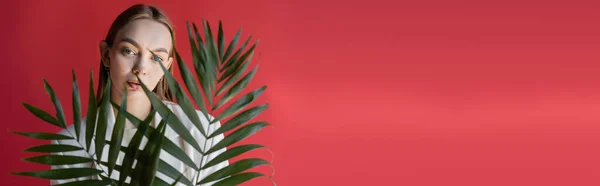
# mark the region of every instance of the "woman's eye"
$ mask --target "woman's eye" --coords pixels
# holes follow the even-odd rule
[[[123,48],[123,53],[130,55],[135,55],[135,52],[133,50],[126,48],[124,50]]]
[[[161,62],[164,60],[162,58],[157,55],[152,55],[152,59],[157,62]]]

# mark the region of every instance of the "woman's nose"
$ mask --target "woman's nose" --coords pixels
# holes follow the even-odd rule
[[[132,72],[137,75],[145,75],[145,73],[141,73],[141,71],[135,67],[133,69],[132,67]]]
[[[147,73],[149,69],[152,62],[148,58],[144,57],[140,58],[139,57],[136,63],[132,69],[132,72],[137,75],[147,75]]]

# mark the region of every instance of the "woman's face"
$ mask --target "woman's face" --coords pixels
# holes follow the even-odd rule
[[[169,68],[172,62],[172,58],[168,56],[172,46],[172,39],[168,28],[164,25],[158,22],[147,19],[140,19],[129,23],[118,32],[113,42],[113,46],[109,48],[107,47],[105,42],[101,42],[101,48],[107,48],[108,55],[109,59],[110,77],[112,82],[111,91],[111,100],[116,103],[120,103],[123,95],[124,89],[127,89],[129,100],[148,100],[139,83],[143,82],[147,86],[149,90],[153,90],[164,75],[159,63],[162,63],[165,67]],[[138,82],[136,75],[140,78],[141,82]]]

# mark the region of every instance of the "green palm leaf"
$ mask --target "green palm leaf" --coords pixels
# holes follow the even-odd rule
[[[110,98],[111,82],[110,78],[107,78],[107,83],[104,89],[103,98],[102,102],[100,105],[100,109],[98,119],[96,126],[95,148],[96,152],[95,152],[98,160],[100,160],[102,156],[105,144],[106,139],[105,139],[108,122],[108,116],[109,112],[113,112],[113,111],[110,105]]]
[[[195,24],[196,23],[192,23],[193,29],[194,29],[195,37],[197,41],[198,45],[203,45],[204,42],[203,41],[199,34],[198,30]]]
[[[195,109],[190,100],[177,82],[173,76],[163,64],[159,63],[164,73],[164,77],[167,81],[169,88],[173,95],[175,95],[176,100],[179,104],[184,112],[203,136],[207,136],[201,124],[200,118],[199,118]],[[155,55],[152,51],[151,54]],[[190,77],[186,77],[189,79]]]
[[[248,105],[258,98],[264,91],[266,88],[266,86],[262,86],[262,87],[251,92],[247,94],[232,104],[225,110],[212,121],[211,124],[217,121],[219,121],[228,117],[238,112],[243,109]]]
[[[223,93],[226,94],[215,104],[210,104],[213,111],[226,104],[245,88],[247,87],[257,70],[258,66],[243,77],[242,77],[250,62],[257,44],[256,42],[248,51],[244,51],[252,36],[229,58],[228,58],[239,40],[240,30],[231,42],[233,45],[228,46],[224,54],[223,52],[222,45],[218,45],[218,50],[215,50],[214,42],[210,28],[210,24],[203,21],[206,45],[198,44],[200,53],[205,51],[205,57],[202,65],[194,65],[205,69],[197,69],[197,73],[202,72],[210,75],[211,69],[224,73],[218,78],[218,82],[227,81],[217,88],[217,91],[211,96],[206,95],[208,99],[215,99]],[[210,134],[208,138],[213,138],[237,127],[257,116],[267,108],[267,104],[261,105],[247,110],[236,116],[235,115],[259,97],[267,86],[263,86],[243,96],[218,114],[216,118],[210,120],[210,125],[232,116],[234,117],[221,126]],[[248,137],[256,133],[261,129],[269,125],[265,122],[256,122],[242,127],[228,135],[224,138],[216,143],[209,146],[204,154],[211,154]],[[246,159],[222,169],[212,174],[197,184],[206,183],[227,177],[232,177],[248,168],[244,162],[250,163],[261,160],[256,160]],[[213,158],[207,163],[203,165],[201,169],[206,169],[232,158],[236,157],[245,152],[262,147],[250,145],[227,150]],[[238,176],[222,183],[240,183],[248,180],[250,175],[242,174],[242,176]],[[216,53],[220,59],[217,63],[214,59]],[[224,43],[219,37],[217,43]],[[222,29],[222,25],[220,22],[219,33]],[[205,77],[208,75],[198,75],[199,77]],[[223,64],[223,68],[217,67]],[[195,31],[198,38],[197,30],[195,28]],[[219,174],[223,175],[215,176]]]
[[[216,171],[203,179],[199,182],[196,184],[202,184],[218,180],[234,174],[236,174],[252,168],[261,165],[270,165],[270,163],[264,160],[257,158],[252,158],[250,159],[244,159],[236,162],[224,168],[217,171]]]
[[[80,181],[76,181],[62,184],[54,185],[55,186],[103,186],[110,185],[112,182],[109,180],[82,180]]]
[[[160,170],[160,172],[172,178],[178,182],[180,182],[186,185],[193,185],[191,181],[184,177],[183,174],[166,162],[165,162],[162,160],[161,159],[158,166],[158,170]]]
[[[114,180],[116,179],[109,178],[101,174],[99,176],[102,180],[111,182],[112,184],[110,185],[116,185],[114,184],[120,181],[118,180]],[[130,186],[130,184],[128,183],[124,183],[122,184],[118,184],[118,186]]]
[[[163,118],[169,124],[172,129],[176,132],[187,142],[194,148],[199,152],[203,152],[196,141],[178,117],[167,117],[170,116],[176,116],[162,101],[157,98],[155,94],[150,91],[141,80],[138,76],[137,78],[144,91],[149,98],[152,105]]]
[[[209,105],[212,105],[211,88],[213,87],[211,81],[212,81],[211,77],[207,71],[211,67],[207,64],[206,60],[208,54],[206,54],[205,47],[200,36],[195,23],[192,23],[194,31],[193,31],[197,40],[197,47],[193,39],[193,34],[191,29],[189,29],[189,23],[188,26],[188,33],[189,33],[192,50],[193,61],[197,77],[202,88],[205,96],[207,100],[206,100]]]
[[[244,50],[248,43],[251,41],[252,37],[253,36],[250,36],[238,50],[234,53],[232,57],[227,60],[223,66],[222,70],[221,68],[221,72],[222,72],[227,69],[234,63],[236,62],[239,56]],[[225,77],[221,77],[219,80],[219,82],[220,82],[225,79]]]
[[[221,99],[215,107],[215,109],[219,108],[220,107],[230,100],[245,88],[247,87],[247,86],[254,76],[254,75],[258,68],[258,66],[257,66],[245,76],[228,91]],[[220,89],[223,90],[225,89]]]
[[[218,96],[220,96],[223,92],[229,88],[237,81],[238,81],[241,76],[246,70],[249,65],[253,55],[250,55],[250,56],[245,63],[242,64],[240,68],[235,71],[229,78],[225,77],[224,75],[221,77],[222,79],[227,78],[227,80],[218,90],[216,94]]]
[[[206,114],[207,110],[204,100],[201,95],[194,79],[191,72],[180,56],[176,49],[174,49],[174,52],[176,56],[176,60],[185,84],[192,97],[195,100],[196,106],[197,104],[204,115],[206,119],[209,116]],[[193,46],[193,39],[190,39],[190,43],[191,41]]]
[[[154,116],[157,111],[152,111],[147,117],[144,121],[136,125],[137,130],[126,148],[125,152],[125,156],[123,159],[121,168],[117,168],[120,173],[120,178],[118,184],[120,185],[124,184],[125,180],[126,180],[127,176],[131,175],[132,167],[134,162],[139,156],[138,150],[141,144],[143,136],[147,134],[147,131]],[[125,111],[122,113],[127,115],[125,116],[131,116]],[[120,146],[120,144],[112,144],[115,146]],[[164,123],[164,119],[161,123]]]
[[[23,159],[26,161],[50,165],[66,165],[71,164],[88,163],[93,161],[93,159],[85,157],[66,155],[41,155],[43,156],[39,156]]]
[[[215,88],[215,82],[214,80],[216,75],[214,61],[218,60],[213,52],[214,44],[212,40],[208,40],[209,38],[212,39],[212,35],[213,34],[209,35],[208,31],[205,31],[205,37],[207,37],[206,45],[202,43],[202,40],[197,30],[195,23],[193,23],[194,30],[198,41],[198,50],[192,50],[192,53],[198,53],[192,55],[200,57],[194,60],[197,75],[203,88],[204,93],[208,103],[211,108],[213,104],[213,99],[211,93]],[[206,30],[207,26],[203,20],[203,25]]]
[[[65,152],[81,150],[83,150],[83,148],[76,146],[60,144],[45,144],[47,145],[42,145],[29,148],[23,151],[26,152],[37,152],[48,153]]]
[[[174,181],[170,186],[175,186],[183,176],[182,174],[181,176]],[[191,183],[187,184],[190,185],[194,185]]]
[[[212,31],[210,25],[207,21],[203,20],[203,25],[205,32],[206,46],[204,49],[206,56],[206,60],[204,64],[205,64],[207,76],[210,83],[209,85],[211,90],[214,90],[216,85],[215,86],[215,81],[217,74],[217,68],[220,58],[219,60],[219,55],[213,37]]]
[[[227,48],[227,50],[224,55],[223,55],[221,59],[221,63],[218,65],[223,65],[224,61],[225,63],[226,59],[228,59],[231,54],[231,53],[235,48],[236,47],[240,37],[242,29],[240,28],[237,32]]]
[[[92,168],[71,168],[67,169],[58,169],[41,171],[31,172],[14,172],[11,174],[26,176],[48,179],[67,179],[83,177],[96,175],[102,172],[102,171]]]
[[[264,146],[256,144],[246,144],[248,145],[243,145],[232,148],[220,154],[207,163],[201,169],[205,169],[237,156],[249,151],[254,150],[260,148],[265,148]]]
[[[254,51],[258,43],[258,40],[251,48],[238,59],[234,59],[230,64],[232,65],[230,66],[228,66],[221,78],[221,80],[227,78],[235,72],[241,65],[247,59],[251,59],[254,53]],[[248,60],[249,63],[250,60]]]
[[[102,186],[111,185],[112,182],[108,180],[81,180],[79,181],[75,181],[67,183],[55,185],[53,186]]]
[[[222,59],[223,59],[224,51],[224,34],[223,30],[222,23],[223,22],[219,21],[218,36],[218,50],[219,58]],[[217,69],[219,66],[219,64],[216,64]]]
[[[140,185],[144,186],[151,185],[154,180],[158,165],[161,150],[161,146],[166,127],[166,125],[163,121],[157,128],[158,131],[153,134],[149,139],[144,149],[140,154],[134,170],[131,180],[131,186]]]
[[[127,104],[127,95],[128,93],[126,88],[124,88],[124,91],[121,103],[121,107],[119,108],[117,117],[116,118],[112,133],[111,141],[115,144],[109,147],[108,164],[108,174],[110,178],[110,176],[116,164],[117,158],[119,154],[120,150],[120,144],[122,143],[123,135],[125,128],[125,124],[126,118],[124,112],[126,112]]]
[[[63,140],[74,139],[72,137],[60,134],[47,133],[39,132],[19,132],[11,131],[12,133],[17,134],[28,137],[37,139],[48,140]]]
[[[186,153],[180,148],[170,140],[166,139],[166,137],[162,137],[165,138],[162,146],[163,150],[167,152],[195,170],[199,169]],[[141,125],[140,126],[141,121],[139,119],[132,115],[126,112],[125,114],[127,114],[127,119],[129,119],[131,123],[139,129]],[[153,128],[148,128],[148,133],[147,131],[144,135],[147,137],[149,137],[154,133],[155,129]],[[153,114],[156,112],[154,109]],[[119,106],[114,106],[117,107]]]
[[[248,172],[244,173],[236,174],[232,176],[219,181],[212,185],[213,186],[226,186],[237,185],[249,180],[259,177],[261,177],[265,176],[264,174],[255,172]]]
[[[263,128],[269,125],[268,123],[264,122],[254,122],[256,123],[252,123],[240,128],[229,135],[209,149],[205,154],[209,154],[223,148],[242,140],[254,134]]]
[[[193,185],[192,182],[185,177],[182,176],[184,175],[169,164],[163,160],[161,159],[159,162],[158,166],[157,171],[173,179],[177,180],[182,183],[188,185]],[[118,181],[118,185],[119,185],[123,184],[126,179],[125,178],[130,175],[131,175],[131,164],[129,164],[129,167],[128,172],[121,172],[120,170],[126,170],[127,165],[123,162],[123,166],[117,165],[115,165],[115,170],[119,170],[119,171],[120,177]],[[127,152],[128,152],[129,148],[121,146],[122,151]],[[137,150],[136,155],[137,156],[143,152],[141,150]],[[107,166],[108,166],[108,162],[100,162],[100,164]],[[123,180],[123,183],[119,182]]]
[[[268,108],[268,104],[261,104],[263,105],[256,106],[245,111],[237,115],[226,122],[209,136],[209,138],[211,138],[217,135],[219,135],[223,133],[239,126],[249,121],[254,118]]]
[[[97,105],[96,98],[94,94],[93,73],[91,69],[90,70],[89,92],[88,101],[88,108],[86,116],[86,139],[85,144],[86,149],[90,149],[91,144],[94,134],[96,126],[97,109]]]
[[[76,135],[76,139],[79,140],[79,137],[81,129],[81,104],[78,86],[77,83],[76,76],[74,70],[72,72],[73,81],[72,86],[72,100],[73,110],[74,126]]]
[[[152,181],[152,186],[169,186],[170,184],[161,179],[157,177],[155,177],[153,183]]]
[[[47,92],[51,97],[51,99],[54,105],[56,110],[56,114],[59,126],[63,128],[66,128],[66,123],[64,114],[61,103],[60,102],[53,89],[52,88],[44,78],[43,82],[44,81],[45,88]]]
[[[63,127],[59,124],[59,121],[48,113],[36,107],[26,103],[22,103],[31,113],[42,120],[59,127]]]

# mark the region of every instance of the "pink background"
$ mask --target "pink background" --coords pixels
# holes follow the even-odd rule
[[[335,0],[313,0],[197,1],[147,1],[164,9],[175,24],[179,47],[187,63],[191,65],[185,22],[207,19],[215,26],[219,19],[224,21],[227,39],[231,39],[237,28],[243,27],[243,36],[253,35],[261,40],[253,64],[261,64],[251,87],[270,86],[258,103],[269,102],[270,108],[258,119],[270,122],[274,127],[263,130],[244,142],[266,144],[274,152],[275,180],[281,186],[334,185],[479,186],[562,185],[592,186],[600,185],[600,79],[598,73],[600,54],[600,5],[596,1],[472,0],[453,1],[435,0],[412,1],[378,0],[365,1]],[[7,131],[55,131],[59,129],[36,119],[21,105],[22,100],[53,112],[49,97],[43,89],[42,78],[46,78],[54,88],[66,109],[71,105],[71,70],[75,69],[83,95],[87,95],[89,68],[97,75],[99,58],[98,43],[104,36],[116,15],[132,4],[146,1],[40,1],[29,0],[5,2],[1,9],[3,21],[2,31],[1,70],[3,106],[2,171],[1,177],[5,185],[47,185],[47,180],[14,176],[7,172],[44,169],[48,167],[19,160],[34,154],[20,152],[26,148],[43,142],[11,134]],[[271,158],[269,151],[259,150],[245,156]],[[244,185],[269,185],[269,180],[260,177]],[[273,170],[264,166],[253,169],[268,174]],[[72,123],[72,112],[67,110],[68,121]]]

